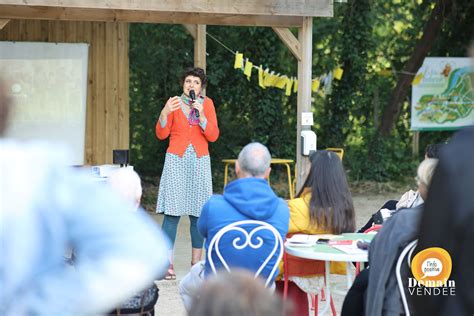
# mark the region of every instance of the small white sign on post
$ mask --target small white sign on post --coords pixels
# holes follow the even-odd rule
[[[313,117],[313,113],[311,112],[302,112],[302,126],[312,126],[314,124]]]

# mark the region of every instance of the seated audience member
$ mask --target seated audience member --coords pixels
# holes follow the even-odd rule
[[[423,204],[411,209],[403,209],[396,213],[386,222],[370,244],[369,253],[370,268],[364,270],[359,274],[345,299],[342,310],[342,315],[364,315],[364,310],[366,315],[397,315],[405,313],[403,307],[395,276],[395,264],[402,250],[412,241],[417,238],[420,221],[423,210]],[[423,199],[427,198],[432,176],[436,167],[438,160],[429,158],[421,162],[417,170],[418,189]]]
[[[284,303],[278,296],[271,293],[260,279],[254,279],[253,274],[243,270],[236,270],[231,274],[225,273],[221,273],[206,280],[201,287],[199,299],[194,299],[188,316],[285,316],[290,310],[289,305]]]
[[[0,159],[1,176],[0,185],[1,198],[0,229],[1,256],[0,263],[0,315],[92,315],[104,313],[146,286],[157,277],[164,275],[167,265],[167,244],[157,225],[148,217],[136,212],[130,212],[130,208],[117,201],[117,196],[107,187],[94,184],[88,176],[66,167],[63,152],[56,146],[40,142],[21,142],[10,139],[0,139],[1,154]],[[4,131],[9,104],[6,87],[0,81],[0,135]],[[75,250],[74,270],[64,262],[63,255],[70,246]]]
[[[228,184],[225,188],[223,195],[213,195],[204,206],[198,222],[198,230],[206,240],[205,248],[209,250],[209,243],[219,230],[230,224],[244,220],[256,220],[265,222],[276,228],[283,240],[285,238],[288,228],[289,212],[285,201],[277,197],[266,180],[270,173],[270,163],[271,157],[267,148],[259,143],[250,143],[243,148],[238,157],[235,168],[238,179]],[[230,268],[240,268],[256,272],[271,251],[274,246],[274,237],[266,241],[262,247],[257,250],[247,248],[240,250],[234,248],[232,241],[237,237],[241,238],[243,234],[233,231],[226,234],[226,238],[221,239],[220,248]],[[193,266],[191,270],[180,283],[179,290],[186,308],[189,309],[192,296],[196,294],[202,282],[204,277],[214,274],[207,260]],[[260,274],[265,279],[269,276],[274,265],[278,263],[274,255]],[[216,269],[225,269],[215,254],[212,253]],[[272,277],[272,283],[278,272],[277,270]],[[261,237],[267,239],[268,234]]]
[[[439,164],[435,171],[419,226],[418,244],[413,255],[424,249],[431,247],[441,247],[449,253],[452,261],[452,270],[449,280],[455,281],[455,295],[428,295],[412,296],[415,315],[472,315],[474,311],[474,271],[473,267],[474,257],[474,191],[473,187],[474,177],[474,127],[469,127],[455,134],[450,142],[441,153]]]
[[[447,144],[443,143],[438,143],[436,144],[429,144],[425,149],[425,159],[431,158],[435,159],[439,159],[439,157],[443,147]]]
[[[142,195],[142,189],[140,177],[136,172],[128,168],[120,168],[111,174],[111,175],[108,179],[108,183],[114,191],[115,191],[124,199],[124,203],[128,203],[132,205],[132,209],[136,211],[139,210],[140,203]],[[154,283],[152,282],[151,286],[137,293],[113,311],[108,314],[110,315],[114,315],[136,313],[142,314],[146,311],[148,315],[154,315],[154,306],[158,299],[158,289]]]
[[[311,155],[311,168],[302,188],[295,199],[289,201],[290,218],[288,234],[300,233],[305,234],[338,234],[355,231],[355,214],[351,195],[342,163],[338,156],[331,151],[321,150]],[[298,270],[298,274],[306,277],[290,276],[288,295],[294,302],[296,307],[295,311],[297,315],[308,315],[308,302],[307,293],[318,294],[324,283],[324,264],[317,265],[314,261],[302,259],[287,255],[289,266]],[[346,265],[342,263],[331,263],[331,273],[346,274]],[[279,291],[283,292],[283,281],[279,281],[276,286]],[[280,274],[284,273],[282,263],[280,269]]]
[[[375,224],[382,224],[397,211],[404,208],[413,208],[424,203],[419,191],[408,190],[410,191],[405,192],[398,201],[394,200],[389,200],[381,207],[379,211],[372,215],[372,216],[369,220],[358,232],[363,232]],[[446,145],[443,143],[439,143],[437,144],[430,144],[426,147],[425,152],[425,159],[432,158],[437,160],[442,149]]]
[[[142,195],[142,191],[141,180],[138,174],[133,170],[129,168],[120,168],[112,173],[107,180],[107,182],[112,189],[116,192],[124,199],[126,203],[131,203],[134,210],[138,210],[140,205]]]

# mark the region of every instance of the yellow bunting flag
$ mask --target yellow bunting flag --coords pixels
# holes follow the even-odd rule
[[[419,73],[421,74],[417,74],[414,78],[412,82],[412,85],[416,86],[416,85],[420,84],[420,83],[424,77],[423,73]]]
[[[311,86],[312,92],[316,92],[319,88],[320,84],[320,81],[317,79],[313,79],[312,82],[312,88]]]
[[[263,76],[264,74],[262,66],[260,64],[260,67],[258,69],[258,78],[259,86],[263,89],[265,89],[264,80]]]
[[[339,67],[338,68],[334,70],[333,74],[335,79],[340,80],[341,80],[343,73],[343,69]]]
[[[236,52],[235,57],[234,67],[235,69],[242,68],[243,66],[243,54],[238,52]]]
[[[269,73],[268,74],[268,70],[265,70],[264,77],[264,84],[266,87],[270,87],[273,79],[273,75]]]
[[[277,79],[275,84],[276,88],[283,89],[285,87],[287,78],[286,76],[280,76],[282,77],[278,77],[278,79]]]
[[[245,65],[244,71],[244,75],[248,76],[247,77],[247,80],[250,81],[252,67],[253,65],[254,64],[247,59]]]
[[[270,74],[269,85],[269,86],[274,87],[277,79],[278,79],[278,75],[274,75],[273,72]]]
[[[294,81],[293,78],[289,79],[288,77],[287,79],[285,93],[285,95],[290,96],[291,96],[292,91],[291,87],[292,89],[293,81]]]
[[[298,90],[298,81],[296,78],[294,81],[293,87],[293,91],[295,94]]]

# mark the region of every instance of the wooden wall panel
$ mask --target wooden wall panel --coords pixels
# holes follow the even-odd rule
[[[102,22],[81,22],[26,20],[11,20],[0,32],[0,41],[29,41],[44,42],[89,43],[89,63],[88,68],[85,149],[84,155],[86,164],[95,164],[112,163],[112,149],[129,149],[129,65],[129,34],[128,23]]]

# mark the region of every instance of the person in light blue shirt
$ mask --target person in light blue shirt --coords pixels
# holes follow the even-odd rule
[[[64,166],[64,156],[58,146],[37,142],[22,143],[0,138],[0,315],[82,315],[102,313],[112,309],[137,291],[141,290],[165,273],[167,265],[167,240],[153,221],[143,212],[135,212],[105,185],[95,184],[89,176]],[[4,130],[8,103],[6,91],[0,80],[0,135]],[[74,269],[66,263],[63,256],[70,247],[74,249]]]

